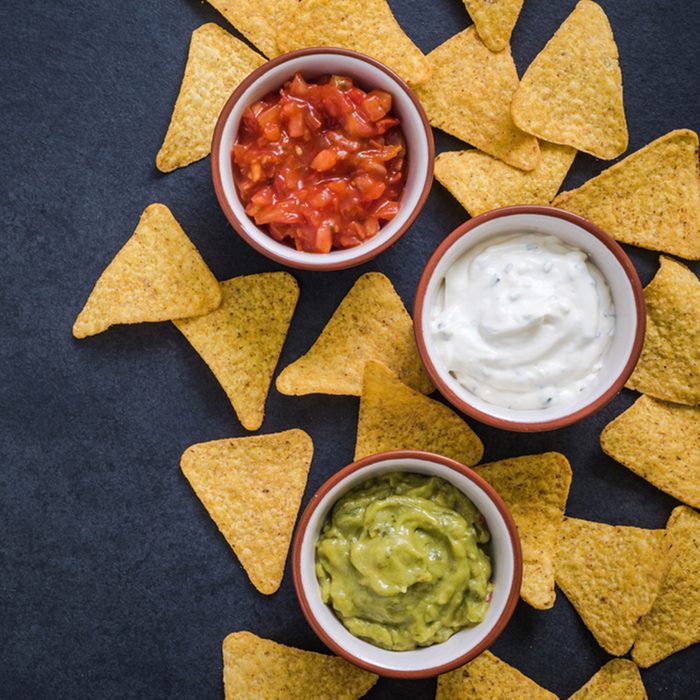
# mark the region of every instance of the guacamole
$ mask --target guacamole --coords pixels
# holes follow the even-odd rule
[[[419,474],[392,472],[368,480],[348,492],[338,500],[322,530],[316,546],[316,571],[322,597],[352,634],[381,647],[392,650],[406,650],[442,642],[461,629],[481,622],[485,617],[492,591],[490,559],[484,548],[490,537],[482,516],[466,496],[444,479]]]

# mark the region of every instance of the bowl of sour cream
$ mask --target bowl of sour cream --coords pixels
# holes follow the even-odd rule
[[[432,254],[419,283],[413,311],[418,346],[427,370],[441,393],[456,407],[479,421],[504,429],[522,431],[552,430],[574,423],[602,407],[620,391],[639,358],[645,333],[645,311],[641,283],[629,258],[611,237],[584,218],[555,208],[543,206],[518,206],[495,210],[474,218],[454,230]]]

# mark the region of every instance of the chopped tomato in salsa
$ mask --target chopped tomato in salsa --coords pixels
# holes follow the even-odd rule
[[[321,253],[355,246],[376,235],[382,225],[397,214],[405,177],[406,146],[398,119],[391,114],[392,96],[383,90],[362,91],[349,78],[335,75],[325,77],[314,83],[308,82],[298,73],[277,92],[269,94],[245,109],[232,157],[235,182],[247,214],[260,226],[265,226],[274,239],[291,244],[299,250]]]

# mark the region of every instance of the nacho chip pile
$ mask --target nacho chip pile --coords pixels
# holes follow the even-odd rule
[[[647,695],[638,668],[635,663],[626,659],[613,659],[606,664],[580,689],[571,696],[568,700],[647,700]]]

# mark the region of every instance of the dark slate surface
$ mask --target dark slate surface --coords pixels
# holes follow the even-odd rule
[[[181,474],[177,463],[184,448],[193,442],[245,434],[214,378],[171,324],[120,327],[79,343],[70,336],[71,324],[99,274],[132,231],[144,206],[156,200],[168,204],[220,279],[279,267],[248,248],[226,223],[213,194],[208,159],[164,177],[153,166],[179,86],[191,31],[205,21],[226,22],[200,1],[35,0],[0,4],[0,130],[3,146],[0,162],[0,359],[3,369],[0,397],[0,698],[222,698],[220,644],[227,632],[242,629],[307,649],[324,650],[300,614],[288,570],[278,595],[259,596]],[[674,127],[700,127],[697,51],[700,5],[684,0],[607,0],[606,6],[620,47],[632,151]],[[547,450],[564,451],[575,471],[567,512],[575,516],[628,525],[662,527],[676,502],[603,455],[597,442],[601,428],[635,399],[627,390],[603,411],[575,427],[540,435],[507,434],[476,424],[489,460]],[[467,216],[446,191],[436,184],[421,217],[402,241],[363,268],[330,274],[296,273],[302,295],[281,361],[282,367],[306,350],[355,279],[367,269],[388,274],[409,307],[424,263],[439,241]],[[520,603],[510,625],[492,650],[556,693],[566,698],[608,659],[561,593],[553,610],[541,612]],[[304,501],[329,475],[352,459],[357,399],[325,396],[284,397],[271,390],[263,433],[299,426],[312,434],[316,452]],[[426,52],[470,22],[459,0],[393,0],[397,18]],[[512,40],[515,58],[521,73],[570,11],[575,0],[527,0]],[[700,698],[700,647],[694,647],[642,672],[651,699]],[[382,679],[368,695],[372,698],[432,698],[435,681],[401,682]],[[604,164],[579,154],[565,186],[575,186],[601,170]],[[645,285],[656,270],[657,254],[629,249]],[[457,141],[436,133],[438,150],[461,147]]]

